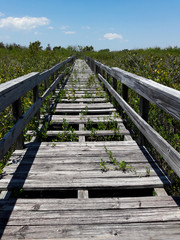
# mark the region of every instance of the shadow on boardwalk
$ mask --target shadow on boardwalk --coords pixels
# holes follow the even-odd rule
[[[32,153],[32,149],[27,149],[27,150],[22,159],[19,165],[13,175],[12,178],[9,183],[7,189],[10,191],[14,191],[12,190],[18,191],[21,189],[23,189],[24,184],[35,159],[37,153],[41,143],[36,143],[37,147],[34,149],[33,150],[33,155]],[[0,239],[2,238],[4,231],[7,225],[11,215],[13,211],[17,201],[17,198],[13,198],[9,200],[0,199],[0,210],[5,210],[1,213],[0,232]],[[31,152],[31,160],[30,162],[28,158],[28,164],[26,164],[28,155],[29,155],[29,152]],[[17,183],[17,179],[20,174],[21,178]],[[8,206],[6,208],[6,206],[8,202]],[[23,173],[22,175],[22,171],[23,169]],[[10,205],[9,203],[10,200]]]

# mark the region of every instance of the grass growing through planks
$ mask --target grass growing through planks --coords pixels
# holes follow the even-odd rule
[[[113,170],[119,170],[125,173],[129,171],[130,171],[136,174],[136,169],[134,168],[126,162],[124,161],[118,162],[116,158],[112,156],[114,155],[113,154],[111,150],[108,150],[106,146],[104,146],[105,151],[108,155],[110,164],[114,165],[113,166]],[[106,165],[107,163],[101,158],[100,166],[102,170],[103,165],[104,167],[105,165],[106,169],[108,169]],[[104,163],[104,165],[101,164]]]
[[[112,52],[105,50],[100,51],[96,52],[88,52],[86,55],[102,63],[111,67],[115,66],[127,71],[152,80],[167,86],[175,89],[180,90],[180,83],[179,79],[180,75],[180,48],[176,47],[172,48],[172,47],[163,49],[157,48],[142,49],[128,50],[124,50],[116,52]],[[166,140],[180,153],[180,126],[179,122],[159,108],[154,105],[155,104],[150,104],[150,112],[148,121],[151,126]],[[178,196],[180,193],[180,179],[172,170],[159,154],[154,148],[151,144],[147,143],[147,146],[153,156],[157,159],[160,166],[164,169],[166,173],[173,181],[173,183],[171,187],[167,189],[169,194]],[[138,95],[133,92],[134,91],[129,90],[128,102],[135,111],[139,113],[139,105],[140,99]],[[134,139],[136,139],[138,135],[138,129],[126,115],[125,117],[127,121],[126,128],[134,132]],[[121,96],[122,90],[122,85],[118,80],[117,89],[118,92]],[[148,170],[146,175],[149,175]]]

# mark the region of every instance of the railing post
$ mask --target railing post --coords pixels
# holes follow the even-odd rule
[[[122,84],[122,96],[125,101],[128,102],[128,87],[126,85]],[[124,114],[125,115],[123,110],[122,108],[122,113],[121,111],[122,114],[123,119],[124,118]]]
[[[48,80],[47,77],[44,81],[44,90],[46,91],[47,90],[49,86]],[[44,69],[44,73],[46,70],[47,69]]]
[[[56,70],[55,75],[55,79],[59,78],[58,77],[58,70]],[[57,87],[59,90],[59,84],[58,82]]]
[[[95,63],[93,59],[93,69],[92,70],[94,74],[95,72]]]
[[[17,122],[19,119],[20,118],[21,118],[23,113],[22,108],[21,99],[19,99],[15,101],[12,105],[13,115]],[[18,137],[15,144],[15,148],[19,150],[24,148],[24,138],[23,131]]]
[[[105,77],[105,72],[102,68],[101,70],[101,74],[104,79]]]
[[[117,91],[117,79],[113,77],[113,83],[112,84],[114,85],[112,86],[115,91]]]
[[[95,75],[98,74],[98,68],[96,64],[94,62],[94,71]]]
[[[140,98],[140,116],[147,122],[148,122],[148,118],[149,106],[149,101],[143,97],[141,95]],[[145,139],[144,135],[140,132],[139,133],[138,143],[141,145],[145,145]]]
[[[51,77],[52,82],[54,82],[54,72],[53,74],[52,72]],[[53,94],[55,94],[55,88],[53,91]]]
[[[33,102],[35,103],[39,98],[39,86],[38,85],[34,87],[33,90]],[[38,110],[36,114],[37,119],[39,120],[40,118],[40,110]]]

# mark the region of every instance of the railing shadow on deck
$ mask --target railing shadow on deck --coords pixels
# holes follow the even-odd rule
[[[30,170],[33,164],[37,153],[41,144],[42,143],[36,143],[36,148],[33,148],[33,152],[32,153],[32,148],[28,148],[27,150],[15,171],[7,187],[8,192],[9,191],[14,191],[12,190],[18,191],[21,189],[23,189],[24,184],[26,180]],[[2,199],[0,201],[0,209],[4,210],[3,209],[3,205],[5,208],[5,210],[3,214],[2,214],[0,226],[0,240],[2,237],[9,220],[12,213],[16,204],[18,198],[13,198],[15,197],[6,200]],[[17,175],[19,175],[19,173],[22,173],[22,168],[23,170],[23,174],[21,174],[21,177],[17,184]],[[31,160],[29,160],[29,156],[28,158],[30,151],[31,153]],[[27,162],[27,157],[28,159],[28,165]],[[6,211],[6,206],[8,206],[7,209]]]

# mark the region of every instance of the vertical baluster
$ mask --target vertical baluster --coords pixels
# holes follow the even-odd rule
[[[12,105],[13,115],[16,121],[17,121],[21,118],[23,113],[22,108],[21,99],[19,99],[15,101]],[[24,139],[23,130],[22,132],[18,137],[15,144],[15,148],[18,149],[23,149],[24,147]]]
[[[148,118],[149,106],[149,101],[143,97],[141,95],[140,98],[140,116],[147,122],[148,122]],[[145,145],[146,138],[145,140],[145,138],[141,132],[139,132],[139,137],[138,141],[140,145]]]

